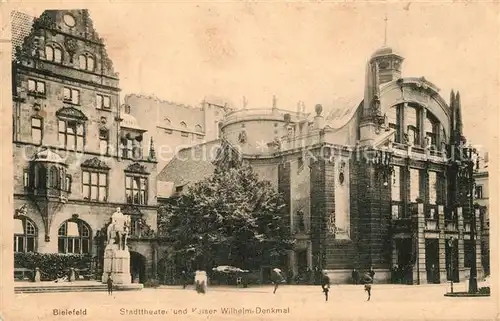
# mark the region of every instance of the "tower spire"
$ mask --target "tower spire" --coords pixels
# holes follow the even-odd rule
[[[384,46],[387,46],[387,34],[388,24],[388,20],[387,13],[385,13],[384,26]]]
[[[455,97],[456,105],[455,122],[456,122],[455,126],[457,143],[460,144],[463,140],[463,125],[462,120],[461,105],[460,94],[458,90]]]

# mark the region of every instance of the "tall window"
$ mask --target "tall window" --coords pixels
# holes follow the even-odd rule
[[[31,133],[32,141],[33,143],[38,145],[42,144],[43,130],[43,118],[33,117],[31,119]]]
[[[136,204],[147,204],[147,178],[139,176],[126,176],[126,193],[127,203]]]
[[[438,145],[437,138],[438,140],[439,123],[437,119],[436,119],[428,110],[427,113],[424,124],[424,128],[425,136],[427,140],[431,146],[436,146]]]
[[[136,236],[139,234],[140,228],[139,219],[136,217],[132,216],[130,222],[130,235],[132,236]]]
[[[410,202],[416,202],[417,198],[420,198],[420,170],[412,168],[410,170]]]
[[[59,120],[58,125],[58,138],[59,142],[63,144],[66,149],[73,150],[83,151],[85,142],[85,131],[84,124],[75,121],[67,120]]]
[[[77,105],[81,104],[80,103],[80,94],[79,90],[67,87],[64,87],[64,100],[65,102]]]
[[[392,177],[391,193],[391,197],[392,201],[400,201],[402,200],[401,195],[402,194],[401,187],[401,171],[399,166],[394,166],[394,169]]]
[[[121,157],[124,158],[132,158],[133,156],[133,139],[131,138],[126,138],[122,140],[121,147]]]
[[[96,107],[100,109],[110,109],[111,107],[110,101],[110,97],[105,95],[97,94],[96,99]]]
[[[86,53],[87,54],[80,55],[79,58],[79,68],[83,70],[94,71],[94,59],[91,55]]]
[[[85,200],[105,202],[107,200],[108,188],[107,173],[99,172],[94,172],[83,170],[82,173],[82,195]]]
[[[420,127],[419,111],[416,107],[412,106],[407,106],[406,110],[405,111],[406,115],[407,129],[408,137],[410,144],[415,145],[419,145],[420,143]]]
[[[394,137],[394,141],[397,143],[401,142],[401,107],[402,106],[398,105],[392,107],[388,109],[386,113],[387,119],[389,123],[389,127],[395,131]]]
[[[58,231],[58,253],[79,254],[85,254],[90,253],[90,229],[87,224],[86,224],[81,221],[76,222],[72,221],[65,221],[60,227]]]
[[[99,132],[99,146],[100,154],[103,155],[107,155],[108,153],[108,142],[109,132],[105,129],[100,129]]]
[[[124,112],[125,114],[129,114],[131,113],[131,109],[130,105],[125,105],[124,108]]]
[[[429,204],[435,204],[437,203],[438,183],[438,177],[436,172],[432,171],[430,171],[429,174]]]
[[[60,176],[58,169],[54,166],[52,166],[49,173],[50,175],[50,180],[49,178],[50,186],[48,187],[55,188],[59,188],[60,184],[59,182]]]
[[[28,170],[24,170],[23,175],[23,182],[24,188],[28,188],[30,184],[29,180],[30,176],[29,177],[29,172]]]
[[[34,223],[26,217],[22,217],[14,220],[14,252],[36,252],[37,229]]]
[[[46,94],[45,86],[45,82],[31,79],[29,79],[28,82],[28,92],[37,94],[44,95]]]
[[[48,61],[52,61],[57,63],[61,63],[62,61],[62,50],[59,48],[51,46],[46,46],[45,49],[45,59]]]

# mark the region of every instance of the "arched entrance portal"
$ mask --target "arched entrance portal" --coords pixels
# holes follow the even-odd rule
[[[130,270],[132,277],[132,282],[135,283],[144,283],[146,280],[146,259],[144,256],[137,252],[131,251],[130,254]]]

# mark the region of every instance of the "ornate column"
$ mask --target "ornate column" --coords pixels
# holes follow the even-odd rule
[[[475,214],[476,223],[476,228],[475,245],[474,243],[476,254],[477,279],[480,280],[484,277],[484,270],[482,262],[482,258],[481,237],[481,233],[482,233],[480,217],[481,217],[481,212],[479,208],[475,209],[474,208],[476,215]]]
[[[416,220],[417,229],[416,234],[416,242],[415,246],[417,246],[416,253],[416,257],[415,264],[413,268],[413,284],[425,284],[427,281],[426,265],[425,240],[425,232],[424,234],[425,226],[425,218],[424,207],[423,203],[418,203],[417,206]]]
[[[446,236],[445,232],[446,228],[445,223],[445,214],[443,205],[438,205],[438,220],[439,220],[438,224],[440,230],[438,243],[439,249],[439,267],[438,265],[439,273],[439,277],[440,283],[447,283],[446,255]]]

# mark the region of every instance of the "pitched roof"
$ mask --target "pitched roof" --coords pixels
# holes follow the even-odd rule
[[[213,163],[217,156],[222,142],[221,140],[216,140],[197,145],[180,150],[176,155],[163,169],[159,174],[157,180],[165,182],[173,182],[174,187],[181,186],[199,181],[213,174],[215,167]]]

